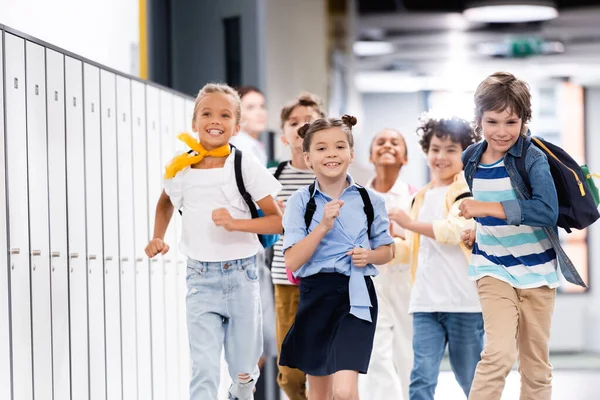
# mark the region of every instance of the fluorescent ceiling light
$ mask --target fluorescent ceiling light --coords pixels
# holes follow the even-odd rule
[[[488,2],[482,2],[468,5],[463,13],[466,19],[473,22],[492,23],[517,23],[549,20],[558,17],[558,12],[552,2],[516,1],[490,1]]]
[[[374,56],[390,54],[394,52],[394,47],[391,43],[383,41],[358,41],[353,44],[353,49],[354,53],[358,56]]]

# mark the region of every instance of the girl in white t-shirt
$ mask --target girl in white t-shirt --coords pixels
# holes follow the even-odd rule
[[[410,268],[408,264],[389,263],[378,267],[380,274],[373,279],[378,298],[379,313],[369,371],[359,379],[360,384],[361,398],[376,400],[391,399],[408,400],[408,389],[413,362],[412,341],[412,317],[408,311],[411,293]],[[373,137],[370,150],[370,160],[375,167],[375,176],[367,183],[366,187],[373,189],[383,197],[388,210],[399,208],[408,211],[416,188],[399,179],[401,169],[408,162],[408,154],[405,139],[401,133],[393,129],[384,129]],[[392,223],[390,232],[397,242],[404,237],[404,231],[397,224]]]
[[[199,141],[186,134],[178,136],[193,150],[175,157],[166,167],[164,188],[157,205],[153,238],[145,249],[149,258],[170,251],[163,239],[174,209],[182,210],[182,235],[179,250],[188,257],[187,279],[188,293],[186,301],[192,372],[190,387],[190,400],[216,399],[219,382],[221,349],[225,346],[225,356],[233,383],[229,390],[229,399],[250,400],[259,374],[257,364],[262,352],[262,327],[260,297],[256,260],[260,244],[257,234],[273,234],[282,232],[282,215],[273,197],[282,187],[266,168],[251,156],[242,157],[242,172],[245,188],[264,213],[264,217],[252,219],[249,210],[236,185],[234,166],[235,152],[231,151],[229,139],[238,133],[241,111],[239,94],[227,85],[207,84],[199,93],[196,99],[193,117],[193,129],[198,133]]]

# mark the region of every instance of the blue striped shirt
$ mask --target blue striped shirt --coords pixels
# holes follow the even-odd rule
[[[553,288],[559,286],[558,275],[556,271],[557,263],[556,254],[548,238],[542,229],[525,225],[509,225],[503,220],[492,217],[476,218],[477,226],[477,234],[469,269],[469,277],[473,280],[477,280],[485,276],[490,276],[506,282],[516,288],[522,289],[546,286]],[[493,164],[479,164],[473,179],[473,195],[475,200],[487,202],[500,202],[517,198],[511,183],[509,175],[502,159]]]

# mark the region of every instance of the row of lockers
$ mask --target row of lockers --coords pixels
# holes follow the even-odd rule
[[[0,98],[0,164],[3,172],[0,176],[0,227],[0,399],[27,400],[134,400],[186,399],[189,380],[189,361],[185,315],[185,261],[177,252],[177,233],[180,221],[176,217],[166,236],[172,250],[163,258],[148,260],[143,251],[152,233],[155,205],[161,190],[162,168],[177,150],[175,134],[191,126],[193,100],[168,90],[116,73],[8,31],[1,31]]]

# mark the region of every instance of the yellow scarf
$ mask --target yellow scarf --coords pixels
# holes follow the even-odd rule
[[[206,151],[199,141],[186,132],[178,135],[177,138],[187,144],[196,154],[190,154],[186,152],[175,157],[167,164],[164,177],[166,179],[171,179],[180,171],[189,166],[200,162],[205,156],[222,157],[227,157],[231,152],[229,144],[224,145],[218,148],[208,151]]]

